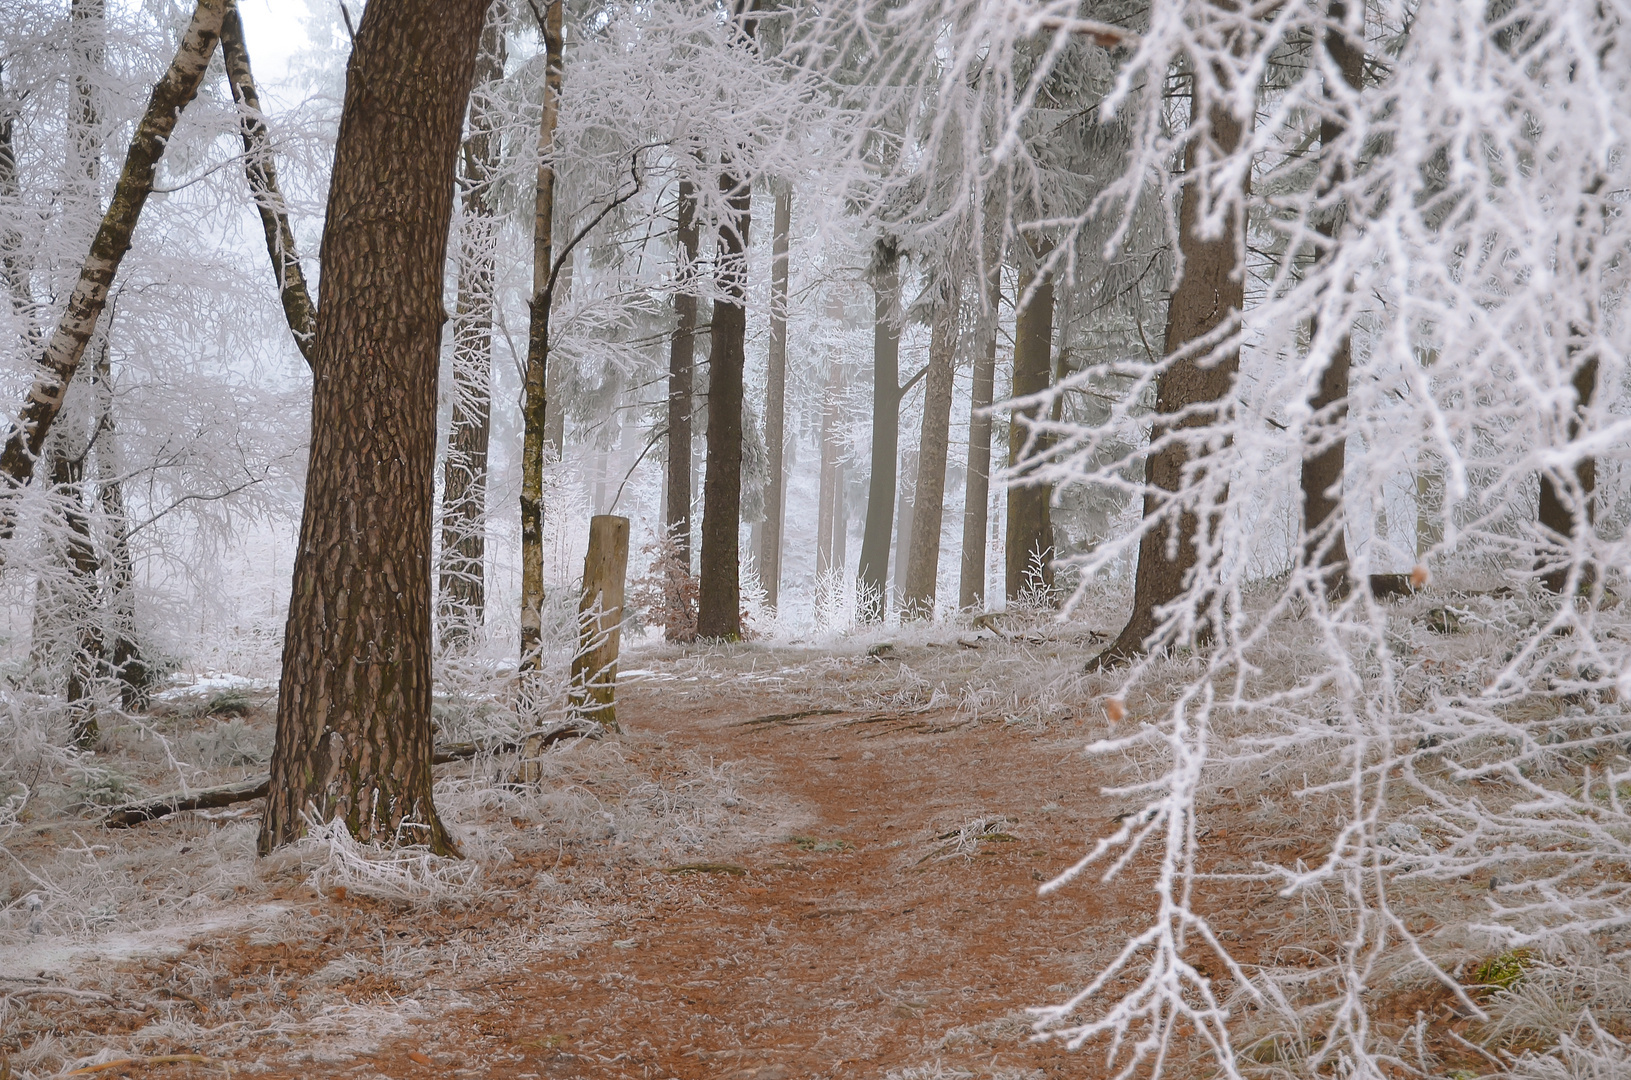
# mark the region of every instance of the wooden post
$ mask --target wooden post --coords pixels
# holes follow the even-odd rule
[[[617,730],[614,696],[629,542],[629,519],[620,516],[598,515],[592,517],[579,611],[580,642],[571,669],[570,713],[599,723],[611,730]]]

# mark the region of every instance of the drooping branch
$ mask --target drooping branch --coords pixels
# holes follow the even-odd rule
[[[227,0],[221,31],[222,56],[233,98],[239,110],[246,177],[261,219],[267,247],[288,324],[301,354],[310,365],[316,329],[316,306],[310,296],[294,240],[286,202],[279,185],[266,126],[248,56],[242,22],[235,0]]]
[[[0,477],[14,488],[30,483],[40,450],[62,406],[66,390],[106,304],[114,277],[131,243],[134,229],[153,186],[157,167],[180,114],[196,94],[220,34],[228,0],[200,0],[169,69],[155,87],[127,151],[124,168],[61,319],[37,365],[29,389],[0,457]],[[0,540],[11,536],[16,512],[8,507],[0,511]]]

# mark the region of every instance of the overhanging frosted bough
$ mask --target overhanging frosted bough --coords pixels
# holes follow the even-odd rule
[[[30,483],[42,445],[61,409],[64,397],[106,303],[118,269],[131,244],[133,232],[154,185],[157,166],[182,111],[196,95],[221,32],[228,0],[200,0],[171,65],[155,87],[127,152],[124,168],[61,319],[35,369],[28,392],[0,456],[0,477],[14,490]],[[9,500],[0,509],[0,540],[8,539],[14,530],[16,509]]]

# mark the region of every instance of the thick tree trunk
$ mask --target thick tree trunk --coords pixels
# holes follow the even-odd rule
[[[72,642],[65,692],[75,745],[89,749],[100,737],[97,709],[96,691],[103,665],[103,641],[96,622],[100,601],[98,582],[99,563],[91,533],[83,494],[84,462],[89,448],[59,446],[52,462],[52,484],[64,531],[64,542],[72,584],[63,600],[66,608],[55,615],[65,627],[71,627]]]
[[[896,491],[900,391],[899,382],[900,303],[899,254],[892,241],[882,240],[875,251],[872,278],[875,298],[873,395],[871,463],[867,509],[858,573],[860,619],[864,622],[881,622],[886,614],[888,562]]]
[[[698,637],[732,642],[741,638],[739,529],[740,525],[743,387],[745,356],[746,247],[748,242],[751,187],[731,174],[728,161],[723,163],[718,185],[730,215],[720,225],[717,244],[719,297],[713,305],[707,414],[707,460],[705,473],[698,616]]]
[[[1052,586],[1053,536],[1051,522],[1051,486],[1025,480],[1009,486],[1005,541],[1007,598],[1011,603],[1026,595],[1048,595]],[[1040,393],[1049,387],[1052,375],[1052,335],[1054,288],[1051,273],[1038,276],[1023,273],[1018,284],[1021,307],[1017,313],[1012,393],[1015,398]],[[1031,423],[1042,416],[1040,405],[1016,410],[1009,427],[1009,468],[1017,467],[1026,456],[1033,434]]]
[[[908,563],[903,592],[902,618],[929,619],[935,615],[939,552],[944,514],[945,484],[960,304],[959,288],[947,288],[934,315],[919,445]]]
[[[522,583],[520,622],[520,708],[526,716],[540,705],[542,662],[543,544],[543,475],[545,460],[547,407],[546,384],[549,356],[549,325],[554,257],[553,234],[555,172],[553,157],[563,73],[562,0],[553,0],[544,11],[543,33],[546,55],[545,88],[538,143],[539,162],[535,185],[532,296],[530,302],[528,353],[524,377],[522,490],[520,495]]]
[[[972,373],[971,404],[959,588],[959,608],[966,610],[983,608],[985,601],[989,485],[993,420],[990,409],[993,402],[999,320],[1001,264],[994,256],[989,261],[986,309],[980,321],[981,342],[976,351]]]
[[[492,335],[498,219],[496,181],[499,175],[502,141],[493,95],[504,73],[506,50],[503,8],[495,3],[483,32],[470,114],[470,130],[463,149],[463,211],[458,240],[458,294],[453,337],[452,376],[452,413],[444,465],[438,615],[441,646],[456,650],[466,647],[485,622],[485,550],[491,402]]]
[[[1228,415],[1239,362],[1238,348],[1218,357],[1211,349],[1191,347],[1198,339],[1236,331],[1244,302],[1241,222],[1236,216],[1215,240],[1198,235],[1199,210],[1197,188],[1189,184],[1181,197],[1178,241],[1183,260],[1183,276],[1170,298],[1164,349],[1169,364],[1158,378],[1155,415],[1150,438],[1152,447],[1171,433],[1208,429]],[[1185,581],[1200,561],[1200,539],[1212,536],[1222,510],[1218,503],[1199,507],[1191,492],[1205,480],[1199,469],[1185,477],[1197,439],[1179,436],[1147,455],[1144,519],[1152,524],[1140,539],[1133,611],[1118,639],[1094,661],[1098,667],[1125,661],[1150,649],[1169,647],[1171,640],[1157,640],[1160,619],[1157,612],[1195,586]],[[1224,158],[1240,149],[1245,128],[1228,112],[1216,108],[1210,118],[1213,161]],[[1198,140],[1190,142],[1185,167],[1193,170],[1200,165]],[[1171,558],[1168,553],[1169,537],[1177,541]],[[1194,607],[1201,608],[1208,598],[1196,597]],[[1180,420],[1164,419],[1188,411]]]
[[[153,186],[157,165],[182,109],[195,97],[221,30],[226,0],[200,0],[170,67],[155,87],[128,150],[121,175],[61,319],[35,369],[28,392],[0,456],[0,479],[17,488],[28,483],[45,439],[60,410],[66,390],[104,308],[116,272],[131,243],[133,231]],[[0,514],[0,538],[9,537],[14,529],[15,508],[8,504]]]
[[[1304,453],[1300,479],[1303,513],[1303,559],[1307,565],[1320,567],[1324,593],[1333,599],[1347,593],[1348,564],[1342,496],[1345,467],[1347,403],[1351,362],[1351,339],[1345,333],[1332,351],[1310,405],[1313,416],[1309,450]],[[1330,0],[1327,8],[1329,23],[1323,45],[1351,89],[1359,90],[1363,77],[1364,55],[1362,43],[1352,41],[1342,28],[1348,11],[1346,0]],[[1345,124],[1328,114],[1320,124],[1321,146],[1329,149],[1345,134]],[[1343,223],[1335,214],[1317,223],[1318,234],[1330,240]],[[1328,169],[1324,181],[1327,191],[1344,180],[1341,170]]]
[[[265,240],[285,315],[298,349],[310,365],[316,328],[316,313],[305,281],[288,214],[287,203],[280,188],[269,144],[268,132],[252,73],[242,22],[235,0],[228,0],[221,31],[222,54],[230,88],[238,108],[247,182],[262,223]]]
[[[768,481],[765,494],[765,515],[758,552],[758,569],[768,606],[775,611],[778,601],[785,496],[784,443],[788,292],[789,288],[789,240],[792,193],[789,185],[779,182],[775,186],[775,203],[773,228],[770,330],[765,415],[765,443],[768,459]]]
[[[488,0],[374,0],[365,9],[350,58],[324,230],[308,478],[286,630],[270,790],[259,843],[263,853],[302,835],[307,814],[320,821],[341,820],[361,842],[423,842],[439,853],[454,849],[434,807],[432,789],[431,663],[432,641],[431,551],[442,286],[462,121],[471,88]]]

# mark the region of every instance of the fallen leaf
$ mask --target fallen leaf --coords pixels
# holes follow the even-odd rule
[[[428,1066],[432,1064],[432,1059],[427,1055],[418,1051],[414,1051],[407,1054],[409,1059],[415,1063]]]

